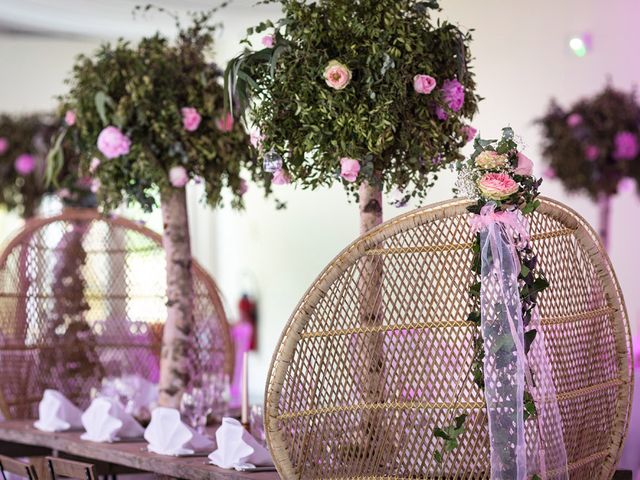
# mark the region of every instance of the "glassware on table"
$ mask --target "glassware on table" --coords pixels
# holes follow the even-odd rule
[[[263,409],[262,405],[253,405],[250,410],[250,425],[249,427],[251,435],[263,446],[266,446],[266,438],[264,422],[264,418]]]
[[[229,375],[218,373],[213,374],[204,374],[202,383],[205,393],[205,402],[207,405],[208,413],[218,421],[228,414],[228,408],[231,396]]]
[[[201,388],[191,388],[191,389],[183,393],[180,403],[180,410],[187,423],[199,433],[204,434],[206,425],[207,417],[206,411],[204,390]]]

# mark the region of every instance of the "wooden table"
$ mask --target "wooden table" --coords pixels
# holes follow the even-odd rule
[[[281,479],[276,472],[238,472],[234,470],[226,470],[207,464],[207,457],[174,457],[155,454],[147,451],[146,442],[98,443],[87,441],[80,439],[81,432],[69,432],[55,433],[43,432],[34,428],[32,420],[0,421],[0,441],[4,443],[4,447],[0,444],[0,455],[11,446],[27,445],[34,447],[43,447],[56,451],[100,461],[155,473],[159,475],[194,480],[276,480]]]

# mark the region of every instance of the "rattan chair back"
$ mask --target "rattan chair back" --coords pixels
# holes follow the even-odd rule
[[[321,274],[300,301],[284,331],[272,362],[266,394],[266,427],[268,441],[279,472],[285,479],[490,479],[488,430],[483,392],[474,384],[470,369],[477,330],[466,318],[471,309],[468,290],[474,279],[471,272],[472,244],[467,200],[454,200],[419,209],[387,222],[349,245]],[[551,286],[538,297],[541,322],[556,386],[571,479],[611,479],[628,425],[632,380],[629,326],[622,294],[606,253],[592,228],[575,212],[558,202],[543,198],[541,207],[530,218],[533,247]],[[443,441],[434,436],[434,427],[447,427],[462,413],[468,414],[466,429],[457,448],[445,453],[442,462],[435,461],[434,452],[443,449]],[[527,421],[527,435],[531,438],[536,421]]]
[[[135,374],[154,382],[158,380],[162,332],[166,314],[166,284],[165,259],[160,236],[142,225],[116,216],[104,216],[91,209],[67,209],[60,216],[32,219],[10,240],[0,255],[0,405],[8,418],[30,418],[37,415],[37,406],[45,388],[57,389],[84,408],[90,400],[90,389],[98,386],[103,378]],[[234,354],[224,309],[215,282],[195,261],[193,265],[195,295],[194,310],[196,325],[193,344],[189,349],[194,379],[202,372],[225,372],[232,375]]]

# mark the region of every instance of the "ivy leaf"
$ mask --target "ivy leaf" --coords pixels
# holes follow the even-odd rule
[[[113,107],[114,103],[112,99],[103,91],[99,91],[95,94],[94,101],[95,105],[99,116],[104,126],[107,126],[109,122],[106,115],[106,105]]]
[[[532,329],[524,333],[524,342],[525,354],[529,354],[528,353],[532,344],[535,339],[537,334],[537,330],[536,329]]]
[[[446,440],[450,440],[451,438],[449,434],[440,428],[439,427],[435,427],[433,432],[435,437],[441,438]]]

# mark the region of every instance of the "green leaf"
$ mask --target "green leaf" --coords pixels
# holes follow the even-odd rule
[[[113,106],[113,101],[106,93],[102,91],[98,91],[95,95],[94,100],[95,105],[99,116],[103,124],[103,126],[107,126],[109,123],[106,113],[106,105]]]
[[[529,275],[530,271],[529,267],[524,264],[521,264],[521,267],[520,274],[522,277],[526,277]]]
[[[450,435],[439,427],[435,427],[433,432],[435,437],[441,438],[447,440],[451,439]]]
[[[434,454],[435,461],[438,463],[442,463],[443,457],[441,452],[439,451],[435,451]]]
[[[529,351],[531,346],[536,337],[537,333],[537,329],[532,329],[524,333],[524,343],[525,353],[526,355]]]

